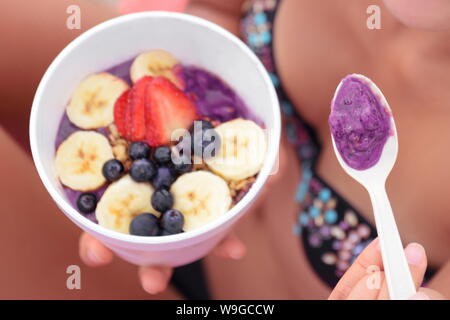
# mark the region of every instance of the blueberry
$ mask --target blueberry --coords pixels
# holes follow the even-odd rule
[[[112,182],[118,180],[124,173],[124,167],[122,163],[118,160],[114,159],[111,159],[104,163],[102,170],[102,172],[104,176],[108,181]]]
[[[157,189],[165,188],[168,189],[175,179],[175,178],[171,170],[167,167],[159,167],[156,171],[156,173],[153,178],[152,181],[153,186]]]
[[[78,210],[82,213],[86,213],[85,214],[94,212],[96,208],[97,204],[97,199],[95,194],[91,193],[83,193],[77,198],[77,202],[76,202]]]
[[[171,160],[171,149],[167,146],[162,146],[155,149],[153,157],[154,157],[155,162],[161,165],[169,163]]]
[[[174,200],[171,194],[168,190],[164,189],[157,189],[152,195],[151,199],[151,203],[154,209],[160,212],[164,212],[172,208]]]
[[[129,145],[128,150],[129,157],[133,160],[142,159],[148,158],[150,154],[150,147],[147,143],[143,142],[134,142]]]
[[[130,234],[140,236],[157,236],[160,232],[158,224],[158,218],[154,215],[150,213],[144,213],[135,217],[131,222],[129,232],[130,230]]]
[[[159,235],[160,236],[166,236],[171,235],[173,234],[163,229],[161,229]]]
[[[163,213],[160,219],[160,224],[162,228],[162,229],[171,234],[174,234],[182,232],[183,227],[184,223],[184,217],[181,212],[178,211],[178,210],[172,209]]]
[[[169,232],[163,229],[161,229],[159,235],[160,236],[166,236],[175,234],[183,232],[183,231],[178,232],[174,233]]]
[[[200,157],[205,158],[215,156],[215,152],[220,148],[220,137],[214,129],[213,125],[209,122],[205,120],[195,121],[193,125],[190,130],[191,134],[191,142],[192,152],[196,155]]]
[[[172,165],[173,170],[176,175],[181,175],[188,172],[192,170],[192,159],[189,157],[182,155],[180,156],[174,156],[173,160]]]
[[[133,162],[130,169],[130,177],[137,182],[145,182],[150,181],[155,174],[155,167],[152,162],[146,159],[138,159]]]

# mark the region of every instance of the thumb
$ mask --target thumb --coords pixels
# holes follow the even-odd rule
[[[102,266],[110,263],[113,259],[114,254],[111,250],[106,247],[98,240],[92,236],[87,233],[83,233],[79,241],[79,253],[80,257],[85,264],[93,267],[98,266]]]
[[[245,245],[241,242],[237,236],[233,234],[229,234],[226,238],[222,240],[214,250],[214,254],[223,258],[238,260],[242,259],[246,253],[246,249]]]
[[[446,299],[443,295],[436,291],[428,288],[419,288],[419,289],[416,294],[415,294],[408,299],[410,300],[446,300]]]
[[[427,259],[425,250],[421,244],[415,243],[410,243],[405,249],[405,253],[409,266],[414,283],[416,288],[419,288],[422,284],[427,265]]]

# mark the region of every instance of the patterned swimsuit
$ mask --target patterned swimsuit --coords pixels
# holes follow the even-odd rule
[[[254,0],[245,2],[244,13],[241,23],[241,33],[244,40],[261,60],[269,74],[277,91],[284,118],[284,125],[289,142],[295,147],[302,169],[302,180],[299,185],[296,194],[296,200],[301,208],[292,231],[300,237],[310,263],[320,278],[330,286],[334,287],[340,278],[359,254],[377,235],[375,228],[344,199],[327,184],[318,174],[316,170],[317,161],[320,154],[321,144],[315,131],[302,117],[294,107],[284,90],[277,73],[273,51],[273,31],[276,12],[281,0]]]

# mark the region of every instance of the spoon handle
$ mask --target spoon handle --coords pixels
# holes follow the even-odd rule
[[[389,292],[391,300],[406,300],[416,293],[415,285],[412,278],[403,247],[392,210],[384,185],[368,190],[372,203],[382,256],[383,264]]]

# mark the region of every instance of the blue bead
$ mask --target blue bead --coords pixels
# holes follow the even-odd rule
[[[309,221],[309,218],[307,213],[306,212],[302,212],[299,216],[299,220],[298,218],[300,224],[303,225],[307,225]]]
[[[269,73],[269,75],[274,86],[277,87],[279,84],[279,80],[277,76],[273,73]]]
[[[310,159],[313,157],[314,153],[314,148],[310,143],[306,143],[302,145],[301,145],[299,149],[299,153],[301,158],[304,159]]]
[[[296,201],[300,203],[302,203],[306,197],[307,193],[308,193],[310,181],[312,177],[312,172],[307,162],[303,166],[303,178],[301,182],[299,183],[296,194]]]
[[[292,231],[294,235],[300,236],[302,232],[302,230],[300,226],[296,225],[294,225]]]
[[[353,250],[353,254],[355,255],[359,255],[364,249],[365,245],[364,247],[364,244],[359,244],[355,246]]]
[[[297,189],[296,196],[296,201],[301,203],[302,202],[303,202],[306,196],[308,189],[304,182],[302,181],[299,185]]]
[[[338,216],[336,211],[334,210],[329,210],[327,211],[326,211],[324,216],[325,220],[328,224],[332,224],[336,223],[337,219]]]
[[[290,102],[285,101],[281,103],[281,107],[283,112],[284,113],[289,116],[293,114],[293,108],[292,104],[288,103]]]
[[[267,31],[264,32],[260,34],[261,40],[263,43],[264,44],[269,44],[272,38],[271,35],[271,33]]]
[[[312,205],[309,209],[309,212],[310,216],[314,218],[319,216],[320,215],[320,211],[317,207],[313,206]]]
[[[303,167],[303,175],[305,178],[306,176],[309,181],[312,177],[311,163],[310,162],[306,162],[302,165]]]
[[[265,13],[263,12],[261,12],[255,15],[254,16],[254,21],[256,25],[266,24],[265,23],[267,22],[267,18]]]
[[[302,227],[300,227],[300,226],[296,224],[296,226],[295,224],[292,228],[292,233],[296,235],[296,236],[300,236],[302,233]]]
[[[251,46],[257,46],[259,41],[258,38],[259,38],[257,34],[253,33],[249,34],[248,40]]]
[[[304,177],[300,184],[299,185],[296,194],[296,198],[297,202],[302,203],[306,197],[309,187],[309,179]]]
[[[330,200],[331,196],[331,191],[327,188],[323,188],[319,193],[319,198],[324,202],[328,202]]]
[[[291,142],[295,142],[297,139],[296,130],[295,126],[289,123],[287,123],[285,128],[288,140]]]

